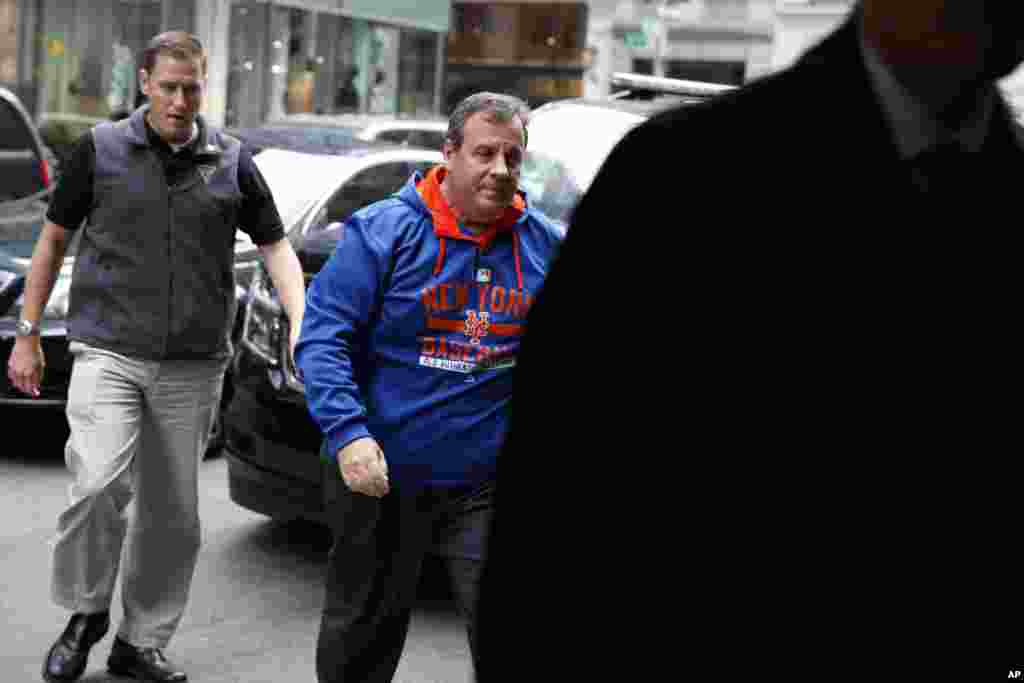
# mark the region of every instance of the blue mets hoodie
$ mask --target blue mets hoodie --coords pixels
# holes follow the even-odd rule
[[[506,433],[514,363],[529,308],[539,292],[562,235],[552,221],[528,207],[523,192],[495,225],[479,235],[463,230],[439,189],[446,169],[438,166],[423,177],[416,173],[396,195],[358,211],[346,221],[334,253],[310,284],[296,361],[303,374],[309,411],[326,436],[326,456],[334,460],[339,449],[355,439],[372,435],[384,452],[392,486],[456,486],[477,483],[493,476],[497,455]]]

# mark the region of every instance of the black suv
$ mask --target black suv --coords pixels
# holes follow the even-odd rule
[[[28,113],[18,98],[10,91],[0,86],[0,178],[4,179],[0,185],[0,208],[8,203],[44,197],[52,187],[51,170],[46,149]]]

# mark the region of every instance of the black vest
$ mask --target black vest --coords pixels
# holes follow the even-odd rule
[[[242,197],[238,183],[239,141],[201,125],[192,166],[169,186],[162,161],[150,145],[143,117],[148,108],[141,108],[125,121],[98,124],[93,130],[95,146],[94,200],[92,211],[82,233],[74,267],[69,306],[68,337],[130,356],[152,359],[219,358],[231,355],[230,333],[236,310],[234,278],[234,247],[238,210]]]

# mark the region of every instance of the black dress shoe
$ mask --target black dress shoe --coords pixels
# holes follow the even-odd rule
[[[108,661],[108,668],[110,672],[119,676],[131,677],[144,681],[158,683],[179,683],[188,679],[183,671],[176,670],[172,664],[165,658],[161,649],[157,648],[138,648],[116,637]]]
[[[79,613],[72,615],[66,628],[48,652],[42,672],[43,679],[51,683],[58,683],[77,680],[85,670],[90,648],[106,634],[110,624],[108,611],[88,615]]]

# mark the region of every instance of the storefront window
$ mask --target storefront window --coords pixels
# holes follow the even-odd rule
[[[426,31],[402,30],[399,66],[399,113],[420,116],[428,116],[434,112],[434,85],[437,78],[437,66],[438,34]]]
[[[315,57],[316,81],[315,110],[320,113],[396,113],[424,116],[434,112],[435,85],[437,78],[437,53],[439,37],[436,32],[389,27],[340,16],[321,14],[317,17],[317,40]]]
[[[17,79],[17,15],[16,0],[0,0],[0,83],[14,83]]]
[[[335,15],[321,14],[317,22],[317,51],[316,62],[318,71],[317,75],[316,106],[318,111],[324,113],[359,113],[361,100],[357,85],[358,70],[354,63],[353,22],[349,18]]]
[[[138,92],[137,69],[141,64],[141,54],[151,38],[161,32],[162,7],[159,0],[144,2],[128,0],[116,1],[115,19],[110,71],[110,86],[107,90],[107,114],[134,109]]]
[[[281,118],[286,113],[288,82],[290,31],[290,8],[271,6],[270,11],[269,35],[270,41],[269,49],[268,100],[267,117],[272,120]]]
[[[60,114],[99,119],[129,111],[139,102],[137,76],[142,50],[153,36],[165,30],[193,30],[194,0],[78,0],[72,1],[44,0],[40,58],[44,113],[51,119]]]
[[[265,74],[268,85],[267,118],[271,120],[278,119],[288,114],[313,112],[317,65],[314,52],[315,21],[317,16],[311,11],[289,7],[271,6],[269,20],[269,50],[267,54],[269,65]],[[246,43],[259,39],[260,32],[247,31],[247,36],[241,40]],[[253,100],[235,102],[236,106],[251,108]],[[249,15],[259,15],[259,7],[250,7]],[[260,68],[260,64],[254,64],[254,70]],[[259,3],[246,3],[248,7]]]
[[[586,42],[587,8],[586,3],[543,3],[522,2],[489,4],[473,3],[454,3],[452,28],[448,36],[448,60],[508,65],[527,64],[583,65]]]
[[[163,2],[163,11],[162,30],[181,30],[191,32],[196,32],[195,21],[195,1],[177,2],[172,0]]]
[[[370,92],[369,112],[376,114],[391,114],[397,112],[398,102],[399,41],[399,29],[380,25],[373,25],[370,34],[371,46],[369,58],[369,71],[373,74]]]
[[[269,17],[269,6],[261,2],[236,2],[232,7],[230,21],[227,90],[227,103],[224,122],[229,126],[245,127],[257,125],[262,121],[265,113],[264,104],[270,76],[270,56],[268,51],[267,28]]]
[[[315,20],[317,15],[309,11],[294,8],[285,10],[288,14],[287,67],[287,95],[284,109],[288,113],[308,113],[314,111],[314,96],[317,73],[317,66],[314,54],[315,38]]]
[[[351,113],[427,115],[433,113],[438,82],[437,56],[440,33],[424,30],[406,29],[330,13],[273,5],[252,0],[234,3],[231,14],[227,100],[225,124],[231,127],[253,126],[299,113],[330,114]]]

